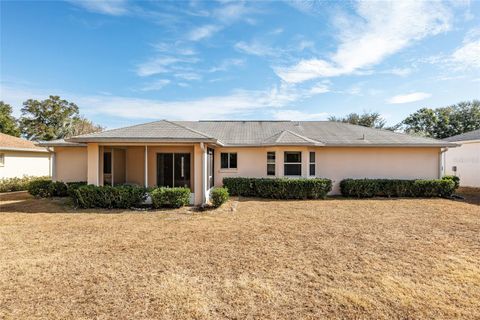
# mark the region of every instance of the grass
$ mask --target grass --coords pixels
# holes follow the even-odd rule
[[[219,209],[200,213],[188,209],[148,212],[75,211],[59,200],[36,200],[22,194],[0,198],[0,318],[13,319],[32,318],[207,319],[224,318],[233,319],[402,318],[480,318],[480,207],[475,203],[437,199],[355,200],[333,199],[325,201],[269,201],[253,199],[234,199]],[[477,191],[473,190],[468,199],[474,199]]]

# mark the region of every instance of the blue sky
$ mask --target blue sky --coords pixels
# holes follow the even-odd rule
[[[82,114],[98,123],[111,128],[160,119],[185,120],[212,119],[261,119],[324,120],[330,115],[341,116],[351,112],[378,111],[387,119],[388,124],[395,124],[420,107],[438,107],[480,97],[480,1],[393,1],[293,1],[257,2],[225,1],[96,1],[1,1],[0,98],[13,106],[17,117],[23,101],[29,98],[42,99],[55,94],[78,104]]]

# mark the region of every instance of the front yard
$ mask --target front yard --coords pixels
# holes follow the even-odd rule
[[[196,212],[187,208],[152,212],[131,212],[91,210],[75,211],[58,200],[33,199],[24,194],[0,198],[0,318],[107,318],[134,319],[157,318],[165,319],[258,318],[297,319],[338,318],[480,318],[480,203],[476,191],[469,195],[466,202],[437,199],[353,200],[335,199],[315,201],[274,201],[251,199],[232,200],[216,211]]]

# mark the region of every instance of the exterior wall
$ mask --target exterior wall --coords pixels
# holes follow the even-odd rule
[[[476,187],[480,187],[480,141],[467,141],[463,142],[457,142],[462,144],[460,147],[452,148],[445,152],[445,173],[448,175],[455,175],[459,177],[461,186]],[[453,172],[453,166],[457,166],[457,171]]]
[[[70,182],[87,181],[87,147],[54,147],[55,156],[54,165],[55,170],[54,175],[54,179],[58,181]]]
[[[36,152],[12,151],[0,151],[0,153],[4,154],[4,166],[0,166],[0,179],[5,178],[22,177],[26,175],[31,176],[51,176],[50,157],[50,153]]]
[[[302,177],[308,177],[309,151],[316,151],[316,177],[332,178],[333,184],[332,194],[338,194],[340,180],[347,178],[400,178],[404,179],[423,178],[439,178],[439,148],[348,148],[318,147],[314,148],[302,147],[276,147],[274,148],[215,148],[215,186],[221,186],[223,178],[232,176],[247,177],[268,177],[266,173],[268,151],[276,151],[276,177],[283,177],[283,161],[284,151],[302,151]],[[220,169],[220,152],[237,152],[237,169]]]

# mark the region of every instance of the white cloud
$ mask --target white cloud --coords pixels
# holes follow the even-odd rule
[[[127,0],[71,0],[70,2],[86,9],[89,11],[104,14],[118,16],[126,14],[128,12],[127,7]]]
[[[464,42],[462,46],[454,51],[451,57],[451,61],[456,65],[458,69],[480,68],[480,38],[478,39]]]
[[[431,35],[435,35],[450,29],[451,13],[443,3],[424,0],[422,1],[361,1],[357,3],[356,9],[357,17],[338,16],[335,22],[339,30],[339,45],[336,52],[327,59],[318,58],[302,60],[293,66],[276,68],[276,74],[286,82],[297,83],[320,77],[330,77],[350,74],[358,70],[377,64],[387,57],[405,48],[415,41]]]
[[[329,86],[323,83],[320,83],[315,85],[311,88],[310,88],[309,92],[313,95],[330,92]]]
[[[243,66],[245,64],[245,60],[243,59],[233,58],[231,59],[225,59],[218,64],[218,65],[211,68],[207,71],[212,73],[214,72],[225,71],[226,71],[233,67]]]
[[[213,16],[223,22],[229,24],[238,20],[247,14],[254,11],[250,8],[246,7],[244,2],[234,2],[218,8],[213,11]]]
[[[203,78],[198,74],[194,72],[180,72],[182,73],[177,73],[173,75],[177,78],[178,78],[189,81],[200,80]]]
[[[144,86],[139,90],[144,91],[155,91],[160,90],[171,82],[169,79],[158,79]]]
[[[249,43],[242,41],[241,41],[235,44],[235,48],[240,51],[251,55],[262,56],[277,56],[279,53],[279,51],[275,49],[256,40],[253,41]]]
[[[422,92],[417,92],[413,93],[398,95],[392,97],[387,100],[388,103],[393,104],[398,104],[409,103],[423,100],[428,98],[432,95],[431,94]]]
[[[398,76],[404,77],[409,75],[414,71],[410,68],[392,68],[394,69],[387,70],[382,73],[397,75]]]
[[[221,29],[221,27],[217,25],[209,24],[210,25],[206,25],[199,27],[198,27],[190,31],[187,36],[187,39],[193,41],[197,41],[210,37]]]
[[[316,120],[327,120],[329,114],[325,112],[317,113],[308,113],[296,110],[280,110],[272,112],[273,118],[277,120],[293,120],[297,121]]]
[[[194,57],[174,57],[164,56],[162,57],[156,57],[138,65],[136,71],[137,75],[143,77],[158,74],[164,73],[171,72],[171,66],[181,63],[185,63],[190,64],[198,62],[198,59]]]

